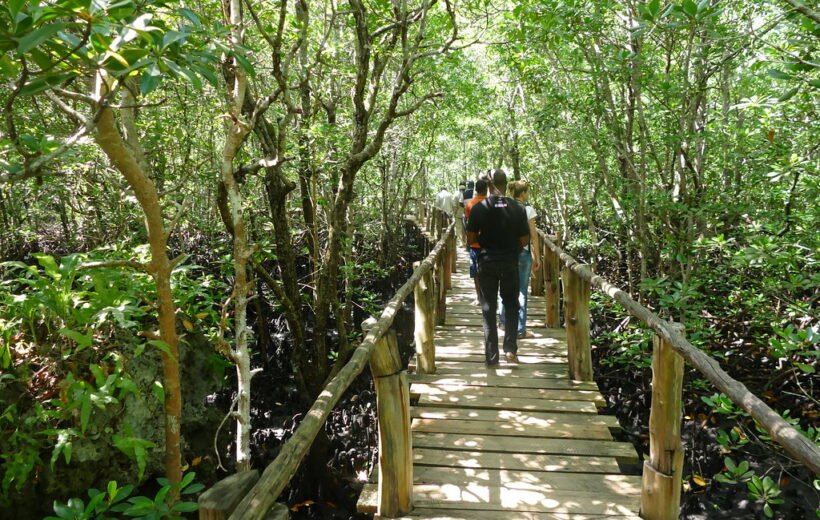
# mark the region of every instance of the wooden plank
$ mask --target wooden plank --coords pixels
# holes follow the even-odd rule
[[[641,493],[641,477],[617,474],[601,474],[581,473],[575,474],[556,472],[524,471],[501,469],[479,469],[438,466],[419,466],[414,472],[414,483],[434,483],[464,485],[483,483],[519,490],[529,490],[547,492],[582,491],[599,492],[604,495],[616,495],[639,498]]]
[[[423,465],[444,466],[479,469],[497,469],[584,473],[605,473],[614,474],[619,472],[619,466],[616,459],[612,457],[593,457],[558,455],[518,454],[511,454],[492,452],[458,451],[419,448],[414,451],[414,463],[416,467]]]
[[[617,419],[613,416],[607,415],[594,415],[587,413],[558,413],[504,410],[469,409],[452,408],[454,409],[424,407],[416,406],[410,410],[413,418],[439,419],[449,419],[461,421],[511,421],[526,424],[552,424],[564,427],[577,427],[587,425],[604,426],[612,430],[620,429]]]
[[[550,352],[543,355],[525,355],[519,352],[519,364],[525,365],[536,364],[544,364],[567,363],[566,353],[561,351],[556,350],[555,352]],[[441,361],[463,361],[473,363],[485,363],[485,357],[483,353],[473,352],[465,352],[458,349],[449,349],[447,354],[437,352],[437,359]],[[414,361],[411,366],[415,366]]]
[[[476,510],[483,511],[495,511],[496,518],[507,518],[508,512],[563,513],[580,515],[583,519],[588,515],[635,515],[639,505],[639,498],[628,496],[591,491],[536,490],[522,489],[515,489],[515,482],[508,485],[498,484],[471,483],[463,486],[452,484],[443,485],[435,484],[415,484],[413,490],[414,504],[419,508],[451,509],[463,512]],[[371,485],[365,485],[360,498],[360,512],[373,512],[373,490]]]
[[[580,427],[576,425],[565,427],[554,424],[525,424],[512,421],[464,421],[416,418],[412,420],[411,429],[415,432],[464,434],[473,435],[510,436],[537,438],[570,438],[600,440],[613,440],[608,428],[603,426],[587,425]]]
[[[483,339],[481,344],[476,344],[476,342],[463,338],[459,339],[453,338],[437,338],[436,357],[442,360],[451,355],[468,355],[473,356],[477,355],[481,356],[482,362],[484,358]],[[556,340],[519,340],[517,352],[519,356],[534,357],[541,356],[566,358],[567,352],[565,345],[561,344]]]
[[[533,378],[556,377],[562,378],[567,377],[567,373],[568,367],[566,363],[541,364],[537,365],[530,364],[506,365],[501,365],[497,367],[487,367],[483,364],[464,361],[441,361],[436,364],[437,368],[437,374],[441,375],[452,374],[471,374],[486,373],[512,377],[526,377]]]
[[[476,323],[470,326],[464,325],[439,325],[435,327],[435,336],[445,338],[452,337],[456,338],[467,337],[471,340],[481,343],[483,339],[483,326],[481,321],[477,321]],[[559,329],[533,328],[529,330],[533,334],[533,338],[522,338],[518,341],[525,340],[550,340],[544,344],[562,344],[566,347],[566,334]],[[504,332],[499,329],[499,333]]]
[[[411,374],[410,379],[411,383],[422,383],[448,385],[491,386],[513,388],[569,389],[597,390],[597,384],[593,382],[579,382],[566,379],[550,378],[535,379],[531,378],[513,378],[486,374],[473,376],[439,375]]]
[[[472,510],[468,512],[462,512],[454,510],[436,509],[432,506],[428,508],[417,508],[409,515],[393,520],[414,520],[418,519],[437,520],[498,520],[499,516],[498,511],[492,511]],[[503,516],[504,520],[642,520],[639,515],[630,514],[625,516],[621,515],[602,515],[551,513],[539,513],[520,511],[504,511]]]
[[[479,327],[484,324],[484,320],[479,312],[479,314],[472,316],[461,315],[453,316],[448,315],[444,320],[444,325],[469,325]],[[527,327],[540,328],[544,329],[544,320],[540,319],[532,319],[527,318]]]
[[[585,412],[593,414],[597,414],[597,408],[593,402],[579,401],[567,401],[543,399],[532,399],[485,396],[477,394],[463,394],[459,395],[421,395],[418,402],[419,406],[437,407],[452,407],[533,411],[550,412]]]
[[[539,398],[557,400],[580,401],[592,401],[599,405],[604,403],[603,396],[597,391],[592,390],[544,389],[519,389],[499,387],[483,387],[455,385],[432,385],[417,383],[410,386],[411,397],[423,394],[430,395],[455,395],[472,393],[486,396],[503,397]]]
[[[427,448],[474,451],[490,451],[506,453],[524,453],[549,454],[606,457],[614,457],[621,461],[633,463],[638,462],[638,457],[633,446],[628,443],[604,441],[569,439],[543,439],[537,442],[527,438],[474,435],[465,435],[438,433],[428,433],[414,432],[413,437],[414,448]]]

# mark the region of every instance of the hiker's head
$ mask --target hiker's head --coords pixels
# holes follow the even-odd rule
[[[488,189],[488,182],[484,179],[480,179],[475,182],[475,191],[480,195],[484,195],[486,196]]]
[[[491,174],[491,184],[495,191],[497,191],[501,195],[505,195],[507,188],[507,178],[506,174],[503,170],[499,169],[494,169]]]
[[[510,196],[517,200],[522,200],[528,197],[529,183],[523,179],[519,181],[515,181],[509,184],[508,188]]]

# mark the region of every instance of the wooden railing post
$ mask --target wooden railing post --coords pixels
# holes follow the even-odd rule
[[[682,395],[683,371],[684,360],[669,343],[657,335],[653,337],[652,384],[652,397],[649,426],[650,438],[650,459],[644,462],[641,503],[641,516],[648,520],[678,520],[680,512],[680,499],[682,483],[683,449],[681,437]],[[684,331],[683,325],[678,323],[669,323],[670,328],[674,329],[682,335]]]
[[[531,296],[544,296],[545,290],[544,291],[545,275],[545,259],[547,248],[543,240],[538,239],[541,264],[540,268],[533,272],[531,282]]]
[[[570,269],[565,268],[563,272],[565,311],[565,323],[567,335],[569,377],[574,380],[589,381],[593,380],[591,352],[589,303],[590,299],[590,283]],[[581,267],[589,267],[587,264]]]
[[[442,258],[442,264],[444,272],[444,287],[446,291],[452,288],[452,275],[453,271],[452,252],[454,248],[454,244],[449,235],[445,241],[445,247],[441,254]]]
[[[441,251],[436,259],[435,268],[436,305],[436,317],[435,321],[436,325],[444,325],[446,318],[446,290],[445,271],[447,271],[446,264],[444,257],[445,252]]]
[[[395,331],[391,329],[378,339],[370,356],[369,363],[373,378],[376,392],[379,441],[378,513],[382,518],[392,518],[405,515],[412,510],[412,487],[413,475],[412,448],[410,428],[409,382],[406,371],[402,370],[402,366]],[[368,330],[376,324],[376,318],[370,318],[361,325],[364,330]]]
[[[434,325],[435,297],[432,271],[427,271],[422,277],[414,288],[415,310],[415,329],[414,333],[416,350],[416,360],[417,372],[425,374],[434,374],[436,370],[435,361]],[[421,262],[414,262],[414,270],[420,266]]]
[[[560,314],[559,310],[560,294],[560,271],[559,267],[560,261],[558,257],[549,247],[545,247],[543,261],[545,292],[545,324],[547,328],[560,328]]]
[[[457,251],[459,246],[456,239],[455,232],[454,230],[450,237],[450,247],[449,254],[452,274],[457,272]]]

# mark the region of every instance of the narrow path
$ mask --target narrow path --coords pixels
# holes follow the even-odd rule
[[[460,251],[452,289],[448,292],[446,324],[436,328],[436,375],[414,374],[411,378],[411,395],[418,400],[412,411],[414,462],[414,512],[407,517],[446,520],[501,519],[577,520],[586,519],[638,519],[641,486],[640,477],[621,475],[617,460],[633,463],[638,459],[631,444],[613,441],[612,432],[619,428],[616,418],[596,413],[604,401],[595,383],[571,381],[567,376],[565,331],[544,328],[544,298],[530,297],[528,327],[536,337],[519,341],[520,366],[489,368],[484,365],[482,323],[479,307],[471,305],[475,295],[466,253]],[[372,486],[367,486],[359,503],[361,509],[375,512],[376,497]]]

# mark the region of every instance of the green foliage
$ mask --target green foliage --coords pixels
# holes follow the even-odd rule
[[[771,477],[767,476],[761,477],[755,474],[755,471],[751,470],[749,462],[744,460],[737,465],[733,459],[727,457],[724,459],[725,467],[724,471],[715,475],[715,480],[725,485],[735,485],[745,483],[750,497],[757,502],[762,503],[764,513],[767,517],[771,518],[774,514],[773,506],[781,504],[785,501],[780,497],[781,493],[780,487]]]
[[[176,489],[180,497],[197,493],[204,489],[204,484],[194,483],[195,473],[186,473],[181,482],[175,486],[171,484],[165,479],[156,479],[161,487],[153,498],[142,496],[131,496],[134,490],[133,485],[118,486],[117,481],[109,481],[105,492],[93,488],[88,490],[89,501],[87,506],[81,498],[71,498],[65,503],[54,501],[54,511],[57,516],[49,516],[44,520],[109,520],[119,518],[133,518],[141,520],[174,520],[184,518],[182,514],[197,511],[197,502],[174,499]]]
[[[118,268],[81,269],[81,265],[92,261],[100,254],[94,253],[69,255],[58,260],[48,255],[35,255],[38,265],[8,262],[0,264],[5,275],[0,290],[0,329],[3,339],[0,357],[4,371],[0,379],[0,393],[30,386],[30,398],[4,404],[0,412],[0,469],[2,473],[2,498],[7,498],[12,489],[21,490],[32,477],[34,468],[47,462],[52,471],[59,462],[70,466],[77,441],[104,438],[136,464],[138,479],[142,480],[154,443],[135,435],[131,425],[117,421],[117,411],[122,409],[128,396],[139,397],[140,392],[152,392],[160,406],[165,401],[162,383],[157,381],[148,389],[140,389],[132,378],[128,364],[142,355],[147,345],[158,350],[168,349],[162,341],[138,339],[137,333],[149,326],[153,285],[147,275],[132,272],[127,276]],[[204,328],[215,328],[217,296],[224,286],[208,276],[193,280],[196,270],[188,265],[175,273],[175,293],[185,310],[195,315]],[[40,376],[47,379],[34,379],[31,363],[41,364]],[[106,251],[111,256],[126,255],[122,252]]]
[[[765,515],[770,518],[773,517],[774,513],[772,506],[781,504],[785,501],[780,497],[781,491],[779,485],[768,476],[761,479],[758,475],[753,475],[747,484],[749,495],[757,501],[762,503]]]
[[[724,472],[715,475],[715,480],[725,484],[735,484],[749,481],[754,476],[754,472],[749,470],[750,465],[748,461],[741,461],[740,464],[736,464],[733,459],[726,457],[724,460],[726,468]]]

